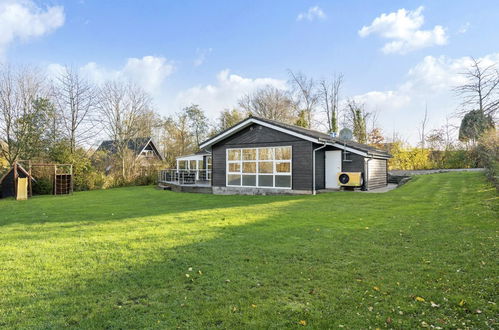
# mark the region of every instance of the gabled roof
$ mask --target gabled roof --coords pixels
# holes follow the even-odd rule
[[[130,139],[127,146],[129,150],[130,150],[138,157],[145,148],[150,145],[158,157],[163,160],[162,154],[160,154],[151,137],[141,137],[139,138]],[[96,151],[102,151],[106,152],[110,154],[116,154],[117,150],[116,145],[116,140],[104,140],[100,145]]]
[[[372,156],[384,158],[389,158],[392,156],[387,152],[368,145],[359,143],[352,141],[335,138],[325,133],[273,120],[252,116],[250,116],[232,127],[227,129],[205,141],[200,144],[201,149],[209,148],[214,144],[253,124],[257,124],[277,130],[315,143],[332,145],[338,148],[362,155],[367,157]]]
[[[27,177],[31,178],[31,180],[36,182],[36,180],[30,175],[28,171],[24,169],[21,165],[17,164],[17,170],[21,172]],[[5,173],[4,174],[0,179],[0,183],[4,182],[3,181],[8,175],[10,173],[14,170],[14,166],[13,166]]]

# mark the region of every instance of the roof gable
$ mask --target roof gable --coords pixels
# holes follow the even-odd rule
[[[142,151],[149,147],[157,155],[160,160],[163,160],[163,158],[159,152],[151,137],[139,137],[141,138],[136,138],[128,140],[127,148],[133,152],[137,157],[142,153]],[[100,145],[96,151],[103,151],[109,154],[117,154],[116,140],[104,140]]]
[[[247,127],[253,124],[257,124],[297,137],[301,139],[320,144],[327,144],[332,146],[368,157],[372,156],[384,158],[391,158],[390,154],[382,150],[377,149],[368,145],[355,142],[338,139],[332,137],[328,134],[313,130],[272,120],[256,117],[248,117],[248,118],[228,129],[216,135],[200,144],[200,148],[208,148],[217,143],[233,135]]]

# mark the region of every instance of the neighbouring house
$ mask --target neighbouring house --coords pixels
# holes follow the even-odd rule
[[[146,167],[158,164],[164,160],[164,159],[151,137],[143,137],[139,138],[130,139],[127,144],[127,147],[131,152],[135,162],[141,167]],[[112,169],[112,157],[116,155],[117,151],[117,143],[113,140],[106,140],[101,143],[95,153],[103,152],[107,157],[105,169],[107,173]]]
[[[305,194],[327,189],[339,189],[338,175],[342,172],[356,172],[363,178],[362,188],[367,191],[387,185],[387,160],[392,157],[386,152],[367,145],[337,138],[324,133],[276,121],[252,116],[201,143],[199,147],[207,155],[211,154],[211,191],[216,194],[269,194],[290,193]]]

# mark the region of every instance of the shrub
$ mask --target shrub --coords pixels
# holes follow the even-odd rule
[[[42,178],[37,178],[36,181],[32,182],[32,187],[33,195],[42,195],[53,194],[53,183],[51,179],[46,177],[40,177]]]
[[[485,167],[487,177],[491,180],[499,192],[499,135],[497,130],[491,130],[483,135],[480,139],[476,149],[481,165]]]

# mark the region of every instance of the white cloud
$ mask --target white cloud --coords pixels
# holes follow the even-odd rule
[[[65,17],[63,7],[59,6],[47,7],[43,9],[37,6],[33,1],[27,0],[0,0],[0,57],[2,57],[10,44],[17,40],[26,41],[32,38],[43,36],[55,30],[64,24]]]
[[[312,7],[311,7],[305,12],[299,13],[296,19],[298,21],[306,20],[311,21],[317,20],[318,19],[322,20],[326,18],[326,14],[324,12],[320,7],[316,6]]]
[[[207,56],[212,52],[212,48],[207,48],[209,49],[197,49],[196,52],[197,56],[195,60],[193,61],[193,65],[196,67],[201,66],[205,61]]]
[[[150,93],[152,94],[159,93],[162,85],[167,77],[174,71],[174,64],[163,57],[145,56],[141,58],[128,58],[126,64],[121,68],[116,70],[105,68],[94,62],[89,62],[80,68],[80,72],[88,77],[92,81],[98,84],[101,84],[108,80],[121,79],[133,81]],[[59,64],[53,64],[48,67],[49,72],[56,72],[62,68]]]
[[[461,100],[453,92],[453,88],[462,84],[464,80],[462,73],[473,63],[469,57],[453,58],[445,56],[436,57],[426,56],[423,60],[408,71],[405,81],[393,90],[385,91],[371,91],[354,97],[354,99],[364,103],[369,111],[379,111],[378,122],[387,134],[393,130],[406,137],[414,144],[417,140],[417,127],[423,116],[426,104],[427,104],[431,128],[436,128],[444,123],[446,117],[455,113]],[[494,53],[478,58],[485,67],[494,64],[499,65],[499,53]],[[454,118],[454,123],[458,125],[458,120]]]
[[[211,115],[215,116],[224,109],[233,107],[237,105],[238,99],[244,95],[264,86],[270,85],[280,89],[287,89],[286,81],[270,78],[245,78],[239,75],[233,74],[227,69],[218,73],[216,84],[212,84],[196,86],[180,92],[177,96],[176,101],[176,108],[180,109],[185,106],[192,104],[198,104]]]
[[[366,37],[372,34],[376,34],[386,39],[392,40],[384,45],[382,49],[383,53],[396,53],[403,54],[420,49],[437,45],[445,45],[447,41],[446,31],[444,27],[437,25],[431,30],[422,30],[420,29],[424,23],[424,16],[421,14],[424,8],[422,6],[412,11],[404,9],[399,9],[398,11],[387,14],[383,13],[378,17],[374,19],[371,25],[362,27],[357,33],[362,37]]]

